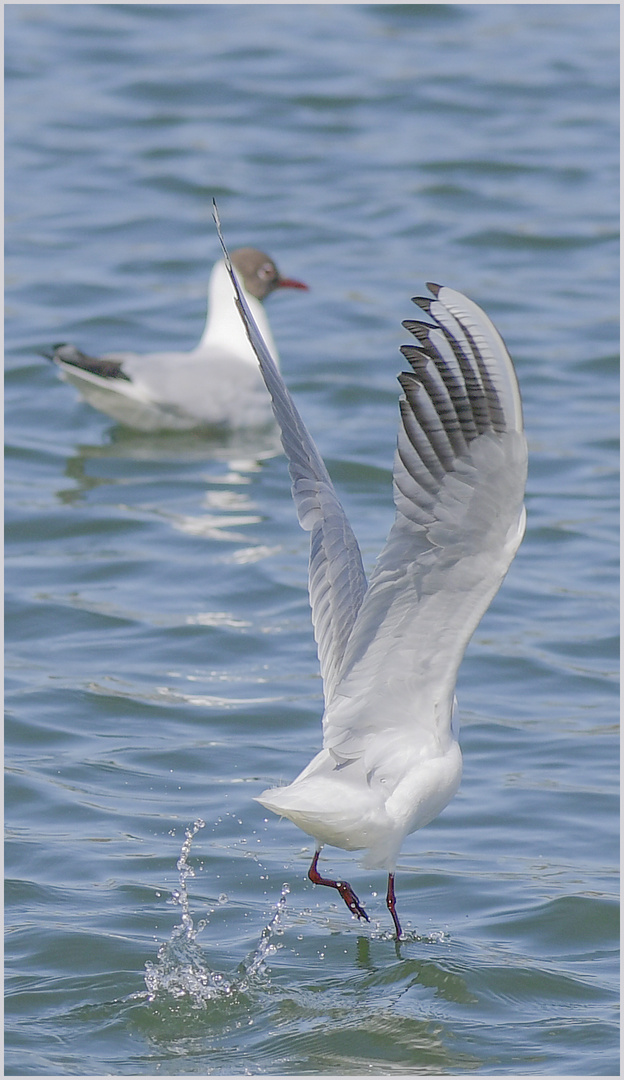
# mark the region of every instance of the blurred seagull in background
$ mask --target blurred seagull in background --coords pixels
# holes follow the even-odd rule
[[[397,517],[367,583],[359,547],[323,462],[293,402],[252,313],[223,245],[239,308],[272,400],[292,480],[292,492],[301,526],[311,532],[309,593],[324,689],[323,748],[291,784],[264,791],[257,799],[263,806],[292,821],[315,840],[315,852],[308,875],[313,882],[337,889],[350,911],[361,919],[369,918],[349,883],[321,876],[317,865],[322,845],[367,852],[365,865],[388,873],[386,902],[399,940],[402,932],[397,913],[394,882],[397,858],[405,837],[434,820],[458,791],[462,769],[455,695],[456,675],[470,637],[499,588],[524,534],[527,452],[517,380],[509,354],[492,322],[477,305],[452,288],[429,284],[433,298],[413,298],[434,322],[407,320],[402,324],[418,342],[400,349],[413,370],[401,374],[400,422],[392,477]]]
[[[146,432],[190,430],[199,427],[238,428],[262,426],[272,422],[271,407],[258,367],[258,363],[235,305],[234,292],[224,260],[220,260],[213,268],[208,287],[208,313],[205,328],[198,345],[191,352],[165,352],[140,355],[128,352],[108,353],[98,357],[87,356],[72,344],[61,344],[43,354],[58,366],[62,378],[76,387],[90,405],[130,427]],[[306,285],[294,279],[282,277],[269,255],[251,247],[237,249],[231,256],[245,300],[274,358],[277,354],[262,301],[278,288],[308,289]]]

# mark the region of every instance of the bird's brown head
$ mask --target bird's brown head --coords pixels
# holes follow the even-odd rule
[[[291,278],[285,278],[281,276],[274,262],[266,253],[251,247],[244,247],[234,251],[231,256],[232,264],[242,279],[246,291],[258,299],[263,300],[276,289],[284,287],[307,290],[308,286],[301,282]]]

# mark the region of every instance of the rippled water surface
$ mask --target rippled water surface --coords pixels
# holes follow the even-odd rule
[[[617,5],[147,5],[7,5],[7,208],[6,543],[7,623],[6,1072],[15,1074],[617,1074],[617,392],[617,145]],[[360,927],[333,894],[305,878],[311,848],[306,837],[253,802],[267,784],[293,778],[320,745],[321,688],[306,596],[307,537],[295,523],[285,463],[272,437],[145,436],[126,430],[84,404],[39,354],[52,343],[71,340],[86,350],[191,348],[203,326],[206,281],[218,249],[209,207],[217,196],[227,240],[268,249],[284,273],[307,280],[311,292],[275,295],[267,304],[285,376],[332,472],[370,567],[392,522],[391,473],[404,320],[427,279],[453,285],[484,306],[506,338],[520,377],[530,450],[527,535],[505,584],[470,644],[458,685],[465,769],[461,791],[437,821],[405,842],[396,885],[408,939],[398,947],[390,936],[382,876],[360,869],[357,856],[327,848],[323,867],[350,878],[373,918]]]

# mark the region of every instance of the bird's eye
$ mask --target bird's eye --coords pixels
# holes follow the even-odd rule
[[[258,277],[265,280],[274,277],[274,268],[272,263],[268,262],[260,267],[258,271]]]

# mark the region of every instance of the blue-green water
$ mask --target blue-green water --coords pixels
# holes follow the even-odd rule
[[[618,7],[613,5],[7,5],[6,701],[6,1072],[11,1075],[326,1074],[618,1075],[617,532],[618,345],[617,149]],[[271,297],[267,304],[285,376],[332,472],[370,567],[392,522],[391,473],[404,320],[427,279],[450,284],[483,305],[506,337],[521,382],[530,450],[527,535],[509,576],[469,647],[458,685],[465,767],[461,791],[439,819],[406,842],[398,867],[397,901],[409,939],[398,948],[391,938],[382,877],[360,869],[356,855],[327,849],[324,867],[348,878],[370,911],[371,925],[358,925],[335,896],[305,879],[311,848],[305,836],[252,801],[266,785],[293,777],[320,746],[321,688],[306,595],[307,536],[296,525],[284,460],[269,438],[141,437],[88,408],[38,353],[66,339],[88,350],[190,348],[202,331],[206,278],[218,251],[209,205],[218,198],[227,241],[268,249],[284,272],[307,280],[311,292]]]

